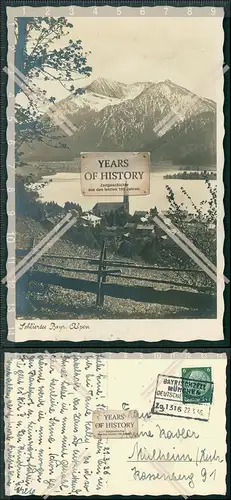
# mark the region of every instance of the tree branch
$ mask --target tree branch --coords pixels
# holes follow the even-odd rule
[[[51,29],[49,32],[47,28],[47,33],[46,31],[43,35],[43,33],[40,34],[36,44],[35,45],[30,54],[27,54],[31,57],[33,54],[35,50],[39,44],[40,43],[47,39],[49,39],[50,34],[54,32],[55,31]]]
[[[44,69],[39,71],[43,71],[41,72],[48,74],[49,76],[56,80],[61,84],[64,89],[70,92],[70,90],[62,83],[63,81],[62,79],[61,81],[59,77],[55,77],[48,72]]]

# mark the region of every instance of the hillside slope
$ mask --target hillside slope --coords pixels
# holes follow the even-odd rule
[[[148,303],[140,303],[132,300],[115,298],[106,296],[103,308],[96,307],[96,298],[95,294],[65,289],[60,287],[31,282],[26,302],[21,301],[20,307],[17,306],[17,317],[34,319],[38,318],[47,319],[93,319],[97,318],[108,319],[129,319],[140,318],[147,319],[187,317],[197,317],[197,311],[173,306]],[[87,279],[96,281],[97,276],[90,273],[91,270],[96,270],[97,266],[85,261],[73,260],[73,256],[82,259],[99,259],[100,248],[95,251],[82,245],[76,245],[62,237],[48,251],[41,260],[34,264],[33,269],[45,272],[54,272],[67,277]],[[28,249],[29,238],[34,237],[35,246],[48,232],[40,223],[28,217],[18,217],[16,222],[17,240],[17,249]],[[174,273],[170,271],[166,272],[155,270],[126,269],[126,274],[131,276],[131,280],[118,277],[106,278],[112,283],[153,287],[145,281],[136,281],[132,277],[172,280],[176,278]],[[159,282],[154,289],[167,290],[171,287],[164,283]],[[132,264],[138,264],[133,260],[120,257],[120,261]],[[107,260],[118,260],[118,256],[108,253]],[[59,270],[54,266],[69,267],[70,271]],[[83,269],[89,270],[89,274],[81,273]],[[49,264],[54,269],[48,268],[44,264]],[[186,276],[182,276],[185,284]],[[181,287],[171,286],[172,289]],[[56,257],[49,257],[55,253]],[[208,310],[204,315],[208,317]]]

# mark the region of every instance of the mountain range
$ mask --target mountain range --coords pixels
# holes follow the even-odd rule
[[[24,149],[24,156],[27,161],[69,161],[79,157],[81,152],[94,151],[147,151],[151,153],[151,163],[162,162],[170,162],[183,165],[200,165],[211,166],[216,164],[216,104],[211,100],[199,97],[188,90],[168,80],[157,82],[139,82],[128,84],[112,81],[102,78],[98,78],[85,88],[84,94],[75,97],[71,95],[56,104],[58,110],[63,114],[75,125],[76,129],[72,136],[64,136],[62,142],[67,147],[53,147],[34,140],[34,147],[31,151]],[[57,138],[61,130],[57,128]],[[58,137],[55,145],[59,146]],[[44,115],[44,120],[50,119]]]

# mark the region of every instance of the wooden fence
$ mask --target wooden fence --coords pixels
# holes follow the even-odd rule
[[[37,282],[46,284],[59,286],[71,290],[89,292],[96,295],[96,305],[102,307],[104,303],[104,297],[109,296],[117,298],[130,299],[135,301],[170,305],[202,310],[216,310],[216,297],[204,287],[199,287],[196,293],[195,286],[170,280],[141,277],[127,275],[122,273],[122,269],[133,269],[154,271],[171,271],[184,272],[198,274],[203,273],[203,270],[187,269],[181,269],[134,264],[123,261],[111,260],[107,260],[106,245],[105,238],[102,243],[99,259],[63,256],[55,254],[47,254],[46,258],[71,260],[82,262],[97,266],[96,270],[88,269],[78,269],[57,265],[53,265],[43,262],[43,257],[39,260],[39,264],[46,268],[46,272],[35,270],[33,267],[20,278],[17,283],[17,294],[21,296],[27,294],[30,282]],[[122,280],[133,280],[152,283],[154,286],[134,286],[107,282],[108,276],[124,278]],[[49,270],[62,271],[95,276],[95,280],[67,277],[63,276],[57,272],[49,272]],[[181,289],[158,290],[156,287],[157,282],[172,286],[179,286]],[[26,251],[17,251],[17,255],[22,257]],[[183,288],[191,288],[195,291],[181,290]]]

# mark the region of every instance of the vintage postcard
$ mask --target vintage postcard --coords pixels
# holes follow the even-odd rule
[[[196,495],[226,495],[226,489],[226,353],[170,353],[106,353],[102,354],[48,353],[5,353],[5,492],[6,496],[21,495],[57,496],[82,495],[172,495],[186,498]]]
[[[97,7],[57,6],[53,5],[39,7],[23,6],[7,8],[8,47],[7,65],[4,69],[8,76],[7,91],[7,130],[8,250],[7,275],[2,281],[8,288],[8,341],[32,340],[71,341],[94,340],[157,341],[162,340],[189,341],[198,339],[223,340],[223,292],[228,279],[223,276],[224,269],[223,246],[224,241],[223,172],[224,163],[223,142],[224,135],[223,94],[224,79],[229,69],[223,59],[224,32],[223,25],[224,11],[222,7]]]

